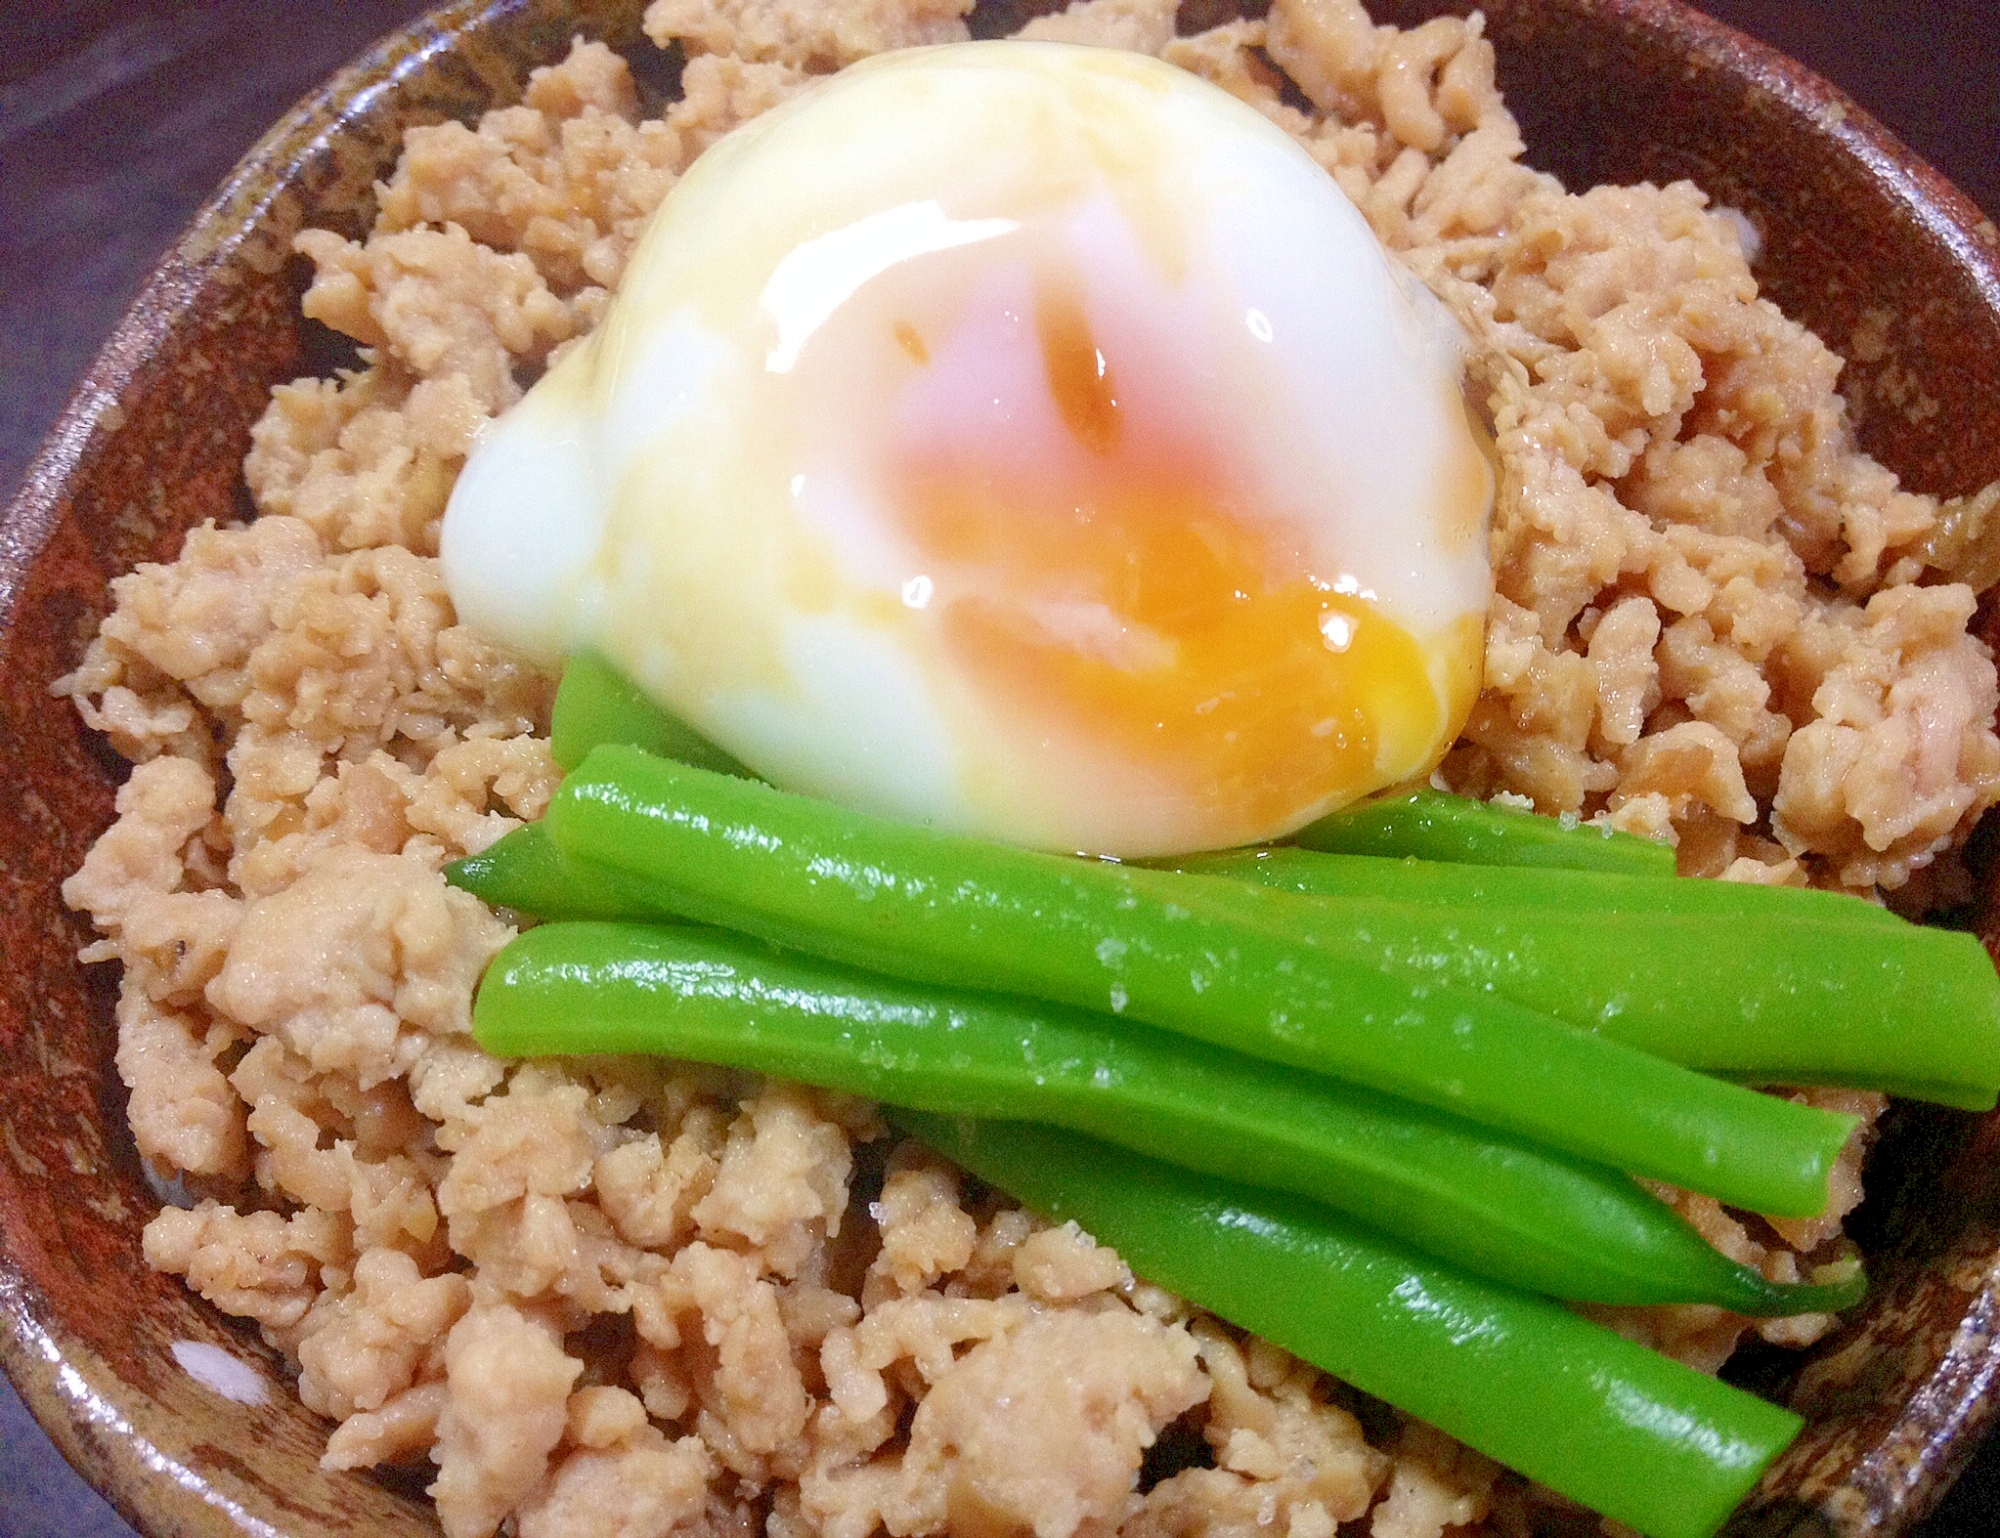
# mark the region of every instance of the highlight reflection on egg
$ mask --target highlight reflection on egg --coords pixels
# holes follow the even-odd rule
[[[1478,684],[1490,572],[1484,543],[1492,470],[1460,398],[1460,337],[1442,307],[1387,259],[1329,177],[1278,128],[1218,89],[1149,57],[1010,41],[901,52],[854,67],[728,136],[690,168],[637,246],[611,314],[486,435],[460,478],[443,527],[444,573],[461,618],[500,642],[550,663],[595,645],[675,712],[773,782],[878,811],[1045,848],[1143,856],[1262,840],[1434,765],[1461,726]]]

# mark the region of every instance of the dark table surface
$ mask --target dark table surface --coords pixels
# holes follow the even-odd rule
[[[421,0],[0,0],[0,492],[11,493],[36,444],[160,253],[230,165],[292,101],[374,37],[427,8]],[[1959,183],[1988,213],[2000,218],[2000,4],[1978,0],[1705,0],[1708,11],[1798,57],[1834,80]],[[0,1379],[0,1538],[132,1538],[130,1529],[64,1465],[4,1382]],[[2000,1531],[2000,1443],[1988,1448],[1920,1537],[1968,1538]]]

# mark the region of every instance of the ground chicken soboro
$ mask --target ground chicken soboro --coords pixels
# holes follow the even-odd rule
[[[467,1035],[471,986],[510,929],[438,872],[544,808],[558,778],[543,741],[551,685],[455,625],[434,560],[439,515],[472,433],[598,316],[641,222],[705,145],[825,71],[884,48],[964,37],[963,0],[655,0],[648,30],[687,51],[683,99],[644,122],[624,63],[587,43],[477,124],[412,129],[365,243],[311,231],[297,242],[318,268],[305,310],[363,345],[359,372],[277,388],[244,468],[259,518],[192,532],[178,561],[133,572],[65,693],[136,764],[111,827],[64,890],[103,935],[86,955],[123,962],[118,1058],[139,1150],[201,1197],[148,1225],[145,1254],[296,1359],[303,1400],[332,1419],[329,1466],[434,1461],[438,1516],[452,1538],[749,1533],[1135,1535],[1268,1531],[1315,1538],[1369,1515],[1375,1538],[1526,1532],[1541,1498],[1488,1463],[1150,1287],[1074,1228],[1047,1229],[886,1132],[868,1105],[693,1067],[642,1061],[503,1064]],[[1967,629],[1979,542],[2000,488],[1940,508],[1853,449],[1827,348],[1760,300],[1734,224],[1687,185],[1566,191],[1526,167],[1477,18],[1378,30],[1352,0],[1277,0],[1268,17],[1178,37],[1168,0],[1089,0],[1027,31],[1160,53],[1248,100],[1291,131],[1478,336],[1503,470],[1484,694],[1442,780],[1676,840],[1687,872],[1901,891],[1917,907],[1950,889],[1953,848],[2000,791],[1994,665]],[[1681,1204],[1721,1248],[1784,1281],[1831,1245],[1859,1192],[1857,1146],[1825,1220],[1744,1225],[1705,1199]],[[1606,1311],[1618,1327],[1712,1369],[1750,1325],[1711,1309]],[[1140,1493],[1142,1459],[1167,1429],[1208,1456]],[[1810,1342],[1828,1319],[1756,1325],[1771,1340]],[[1816,1096],[1872,1116],[1878,1097]]]

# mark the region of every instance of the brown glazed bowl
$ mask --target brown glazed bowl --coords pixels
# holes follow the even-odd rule
[[[109,818],[123,767],[46,687],[76,662],[107,604],[108,581],[140,560],[170,558],[190,524],[248,515],[238,467],[271,384],[326,368],[336,355],[297,311],[305,275],[288,242],[307,223],[360,234],[405,126],[474,114],[514,97],[529,66],[558,58],[576,32],[631,48],[644,0],[462,0],[380,45],[289,114],[244,161],[157,270],[50,437],[0,528],[0,853],[0,1361],[68,1459],[151,1536],[435,1533],[421,1478],[323,1473],[317,1462],[328,1427],[295,1400],[277,1356],[140,1259],[139,1228],[155,1207],[124,1126],[124,1095],[112,1066],[114,979],[73,959],[87,932],[56,891]],[[1845,384],[1869,448],[1921,489],[1959,494],[2000,476],[2000,237],[1969,203],[1836,91],[1790,62],[1671,0],[1486,0],[1502,81],[1537,162],[1574,184],[1689,177],[1749,215],[1762,234],[1765,291],[1852,360]],[[1860,1229],[1878,1279],[1866,1311],[1802,1362],[1773,1353],[1732,1370],[1807,1414],[1810,1426],[1733,1521],[1732,1534],[1795,1538],[1902,1534],[1928,1510],[1986,1430],[2000,1342],[2000,1120],[1910,1109],[1895,1112],[1874,1158]],[[1471,0],[1377,0],[1382,20],[1412,21]],[[1009,31],[1036,0],[986,0],[977,30]],[[1975,916],[1992,948],[2000,927],[2000,878]],[[674,70],[655,53],[641,71],[657,93],[671,92]],[[226,1355],[241,1383],[215,1371]]]

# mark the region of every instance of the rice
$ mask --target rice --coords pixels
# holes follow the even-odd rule
[[[1318,1538],[1366,1517],[1376,1538],[1528,1532],[1551,1499],[1482,1458],[1149,1285],[1075,1227],[1049,1228],[887,1130],[866,1103],[695,1066],[640,1060],[501,1063],[469,1037],[471,987],[512,930],[439,871],[543,811],[559,779],[545,744],[551,683],[456,625],[435,562],[439,515],[475,430],[599,318],[642,221],[704,146],[826,71],[883,49],[964,38],[963,0],[654,0],[647,31],[688,54],[679,101],[645,121],[627,65],[595,43],[532,75],[521,105],[410,132],[366,241],[302,234],[316,273],[304,309],[362,345],[358,371],[277,388],[244,467],[257,519],[192,531],[178,559],[118,579],[114,611],[61,692],[135,764],[113,823],[63,890],[103,936],[84,955],[122,963],[118,1060],[139,1152],[196,1197],[149,1222],[144,1253],[296,1361],[300,1397],[332,1422],[328,1467],[434,1462],[433,1497],[450,1538],[768,1533],[787,1538],[1032,1531],[1040,1538],[1268,1531]],[[1957,850],[2000,789],[1994,662],[1970,634],[1981,527],[2000,488],[1945,504],[1910,492],[1853,445],[1830,351],[1757,295],[1739,218],[1686,184],[1567,191],[1525,166],[1478,17],[1377,29],[1354,0],[1277,0],[1269,14],[1181,37],[1163,0],[1086,0],[1024,33],[1155,52],[1244,98],[1292,133],[1475,334],[1502,472],[1484,691],[1439,783],[1674,840],[1685,874],[1853,887],[1918,912],[1962,893]],[[1723,1251],[1783,1281],[1842,1251],[1841,1218],[1860,1198],[1858,1136],[1821,1220],[1770,1223],[1666,1192]],[[1754,1322],[1707,1308],[1598,1311],[1621,1330],[1712,1371],[1748,1332],[1804,1346],[1832,1327],[1828,1316]],[[1880,1096],[1818,1091],[1805,1098],[1876,1117]]]

